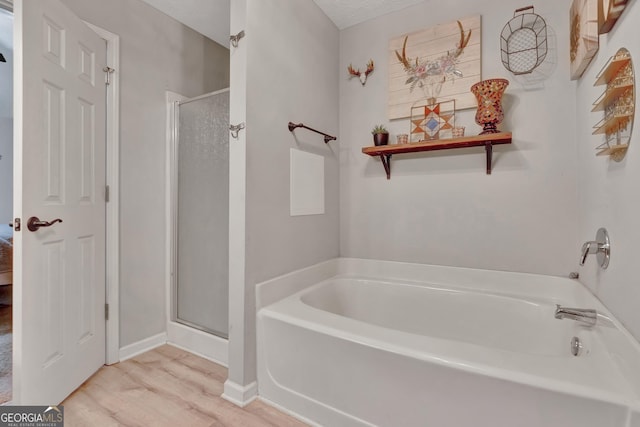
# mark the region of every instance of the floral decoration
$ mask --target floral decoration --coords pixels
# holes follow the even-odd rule
[[[466,37],[461,21],[456,21],[460,30],[460,40],[457,45],[455,50],[449,51],[444,55],[432,60],[417,57],[413,59],[406,57],[406,48],[408,36],[405,37],[401,55],[397,50],[395,53],[399,61],[401,62],[408,77],[405,84],[410,86],[410,93],[414,90],[416,86],[420,87],[428,98],[432,98],[434,103],[439,93],[443,83],[448,79],[453,79],[456,77],[463,77],[462,72],[457,67],[459,58],[468,44],[471,36],[472,30],[467,31]]]

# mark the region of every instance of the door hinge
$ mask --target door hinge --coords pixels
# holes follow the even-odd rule
[[[109,304],[107,303],[105,303],[105,320],[109,320]]]
[[[102,69],[105,73],[105,83],[106,85],[110,85],[111,81],[111,74],[116,70],[110,67],[106,66]]]
[[[105,202],[109,202],[110,200],[110,189],[109,185],[106,185],[105,188]]]

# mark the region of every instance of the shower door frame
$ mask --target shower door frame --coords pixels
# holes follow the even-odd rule
[[[166,91],[167,111],[167,231],[166,239],[167,243],[167,268],[166,272],[167,284],[166,304],[167,316],[167,342],[174,344],[226,366],[228,358],[228,338],[220,336],[217,332],[178,318],[177,307],[177,277],[178,193],[178,106],[183,103],[194,101],[230,91],[229,87],[190,98],[174,92]]]

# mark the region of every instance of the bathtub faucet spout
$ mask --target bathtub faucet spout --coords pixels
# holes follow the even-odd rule
[[[555,318],[560,319],[566,318],[574,320],[586,326],[591,327],[595,326],[597,318],[597,313],[595,309],[588,309],[570,308],[556,305]]]

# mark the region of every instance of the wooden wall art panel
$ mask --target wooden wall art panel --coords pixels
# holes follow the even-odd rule
[[[436,98],[437,102],[455,99],[456,110],[478,107],[475,98],[469,89],[475,83],[481,80],[481,16],[477,15],[410,33],[406,33],[391,39],[389,43],[389,77],[388,112],[390,120],[410,117],[412,106],[417,103],[428,104],[427,100],[434,92],[438,92]],[[411,91],[412,82],[408,82],[411,76],[395,52],[402,53],[405,39],[407,39],[405,52],[409,63],[415,66],[417,58],[419,64],[423,64],[430,68],[431,76],[423,80],[425,88],[416,83]],[[437,80],[439,71],[446,79],[439,91],[428,87],[428,80]],[[451,60],[461,44],[461,33],[466,44],[459,56]],[[458,21],[462,27],[462,33]]]

